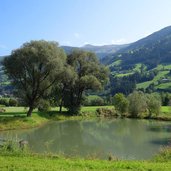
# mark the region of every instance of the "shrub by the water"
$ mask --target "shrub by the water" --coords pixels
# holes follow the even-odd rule
[[[6,98],[0,98],[0,105],[7,106],[9,106],[9,100]]]
[[[116,109],[121,115],[122,116],[123,116],[127,113],[128,109],[129,103],[127,99],[124,95],[125,94],[119,93],[118,93],[114,96],[113,101],[114,99],[114,105]]]
[[[0,108],[0,113],[4,113],[6,110],[4,108]]]
[[[106,108],[98,108],[96,111],[96,115],[98,116],[109,117],[113,116],[117,116],[117,114],[114,108],[110,109]]]
[[[4,140],[4,142],[5,143],[1,144],[0,149],[0,154],[6,154],[11,155],[9,154],[16,155],[24,155],[30,153],[30,151],[28,145],[28,144],[21,146],[20,141],[17,139],[13,140],[15,139],[7,139],[9,140]]]
[[[155,161],[162,162],[171,161],[171,147],[169,146],[167,147],[165,147],[161,149],[160,153],[155,156],[154,159]]]
[[[129,112],[131,117],[142,117],[146,116],[150,118],[153,116],[157,117],[160,113],[161,105],[161,101],[160,97],[156,94],[146,94],[140,91],[135,91],[128,96],[129,106]]]
[[[9,101],[9,106],[18,106],[18,101],[16,99],[12,98],[10,98]]]
[[[83,105],[86,106],[104,106],[105,104],[104,99],[99,96],[97,96],[93,98],[85,97],[87,98],[83,101]]]
[[[49,101],[45,100],[40,100],[38,107],[38,111],[42,112],[46,112],[50,110],[51,108]]]

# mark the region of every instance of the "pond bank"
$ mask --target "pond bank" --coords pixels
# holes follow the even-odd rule
[[[55,121],[60,120],[80,120],[96,118],[95,112],[97,108],[106,108],[110,109],[114,107],[112,106],[91,106],[89,107],[84,107],[82,108],[82,112],[83,114],[79,116],[70,116],[63,114],[59,114],[58,110],[60,110],[58,108],[54,108],[52,109],[53,111],[46,113],[41,113],[36,110],[33,112],[32,117],[26,117],[26,109],[23,107],[6,107],[6,112],[0,114],[0,131],[18,129],[25,129],[37,127],[47,123],[50,121],[55,120]],[[171,116],[169,107],[162,107],[162,114],[159,115],[159,116],[151,118],[150,119],[158,120],[167,121],[171,121]],[[148,119],[150,118],[134,118],[137,119]],[[64,111],[65,112],[66,112],[65,108]]]

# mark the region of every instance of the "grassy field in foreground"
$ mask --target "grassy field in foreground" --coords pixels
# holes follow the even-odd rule
[[[73,159],[52,158],[50,157],[30,156],[2,156],[4,155],[0,156],[0,170],[5,171],[10,171],[8,170],[15,171],[40,171],[38,170],[45,171],[86,171],[90,170],[95,171],[103,170],[108,171],[120,171],[124,170],[124,171],[128,170],[135,171],[170,171],[171,167],[171,162],[162,162],[142,161],[111,161],[93,160]]]

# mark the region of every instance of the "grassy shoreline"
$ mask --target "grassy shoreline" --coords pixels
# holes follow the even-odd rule
[[[122,160],[114,160],[112,161],[93,159],[69,158],[65,158],[60,156],[45,155],[29,154],[2,154],[4,153],[0,154],[0,170],[7,171],[11,170],[16,171],[28,171],[32,170],[57,171],[75,171],[86,170],[84,171],[90,170],[97,171],[102,170],[111,171],[116,170],[114,171],[123,170],[148,171],[146,170],[153,171],[162,170],[166,171],[170,171],[171,165],[171,160],[161,161],[150,160],[140,161],[132,160],[134,161]]]
[[[45,113],[39,112],[36,110],[33,111],[32,117],[26,117],[26,112],[27,110],[23,107],[6,107],[6,112],[0,114],[0,131],[10,130],[17,129],[26,129],[31,128],[38,127],[47,123],[50,121],[65,120],[74,120],[93,119],[98,117],[95,114],[95,112],[97,108],[101,108],[103,106],[92,106],[88,107],[83,107],[81,111],[83,115],[75,116],[66,115],[66,111],[64,108],[64,113],[61,114],[57,111],[59,111],[59,108],[52,108],[52,111]],[[171,108],[169,107],[162,107],[161,113],[159,116],[150,118],[154,120],[171,121]],[[104,106],[105,108],[109,108],[110,109],[114,107],[112,106]],[[136,118],[139,119],[149,119],[149,118]]]

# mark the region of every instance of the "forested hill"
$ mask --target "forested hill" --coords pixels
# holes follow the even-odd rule
[[[0,62],[3,60],[4,56],[0,56]]]
[[[80,49],[82,50],[94,52],[101,61],[104,57],[105,57],[111,54],[115,53],[123,48],[127,47],[128,45],[129,44],[121,45],[110,45],[96,46],[88,44],[87,45],[80,47],[65,46],[61,46],[65,51],[66,53],[70,53],[75,49]]]
[[[144,64],[150,69],[155,67],[159,64],[166,64],[171,63],[171,26],[169,26],[146,37],[136,42],[131,44],[127,47],[120,50],[116,53],[111,54],[113,55],[108,55],[107,57],[103,59],[103,62],[111,66],[111,70],[113,70],[115,66],[115,64],[119,63],[120,69],[121,70],[130,69],[136,65],[134,64],[140,64],[138,63]]]

